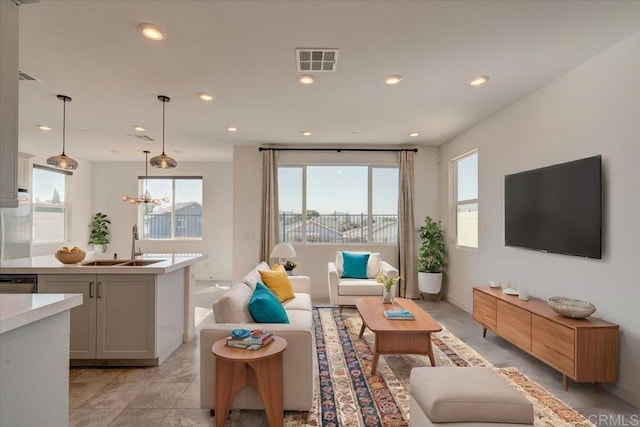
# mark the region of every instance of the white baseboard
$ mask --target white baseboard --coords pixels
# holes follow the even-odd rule
[[[468,313],[472,313],[473,311],[473,307],[449,295],[445,296],[445,300],[449,302]]]
[[[634,406],[640,408],[640,395],[628,389],[617,384],[607,384],[602,386],[608,391]]]

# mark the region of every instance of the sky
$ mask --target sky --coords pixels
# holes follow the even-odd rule
[[[341,213],[367,213],[368,181],[368,166],[307,166],[307,210],[317,210],[320,214]],[[387,168],[377,167],[372,169],[373,214],[397,214],[398,168]],[[279,210],[300,213],[302,209],[302,166],[294,167],[280,167],[278,178]]]

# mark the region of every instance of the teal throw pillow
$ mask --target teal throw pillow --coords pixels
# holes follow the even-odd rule
[[[257,323],[290,323],[286,312],[282,304],[272,291],[267,288],[264,284],[258,282],[251,298],[250,298],[248,307],[251,315]]]
[[[343,271],[341,277],[346,278],[367,279],[367,265],[370,254],[368,253],[357,253],[344,251],[342,252],[343,260]]]

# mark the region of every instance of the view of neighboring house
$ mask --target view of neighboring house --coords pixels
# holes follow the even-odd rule
[[[184,238],[200,238],[202,235],[202,205],[197,202],[192,201],[188,202],[176,203],[173,210],[171,205],[166,207],[158,208],[144,215],[144,234],[145,238],[154,239],[163,239],[179,237]],[[174,218],[175,218],[175,227],[172,227]],[[172,228],[175,234],[172,237]],[[175,215],[171,215],[174,209]]]
[[[342,213],[320,214],[315,211],[308,212],[309,219],[302,221],[302,214],[290,212],[280,212],[280,227],[281,241],[292,242],[323,243],[367,243],[371,237],[372,242],[392,243],[397,241],[398,215],[372,215],[372,235],[369,237],[369,226],[367,220],[367,215],[363,213],[357,214]]]

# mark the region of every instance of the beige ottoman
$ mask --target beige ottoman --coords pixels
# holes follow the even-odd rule
[[[432,367],[412,368],[410,379],[411,400],[410,405],[411,426],[481,427],[492,426],[500,427],[533,425],[534,417],[533,405],[517,390],[508,384],[489,368]]]

